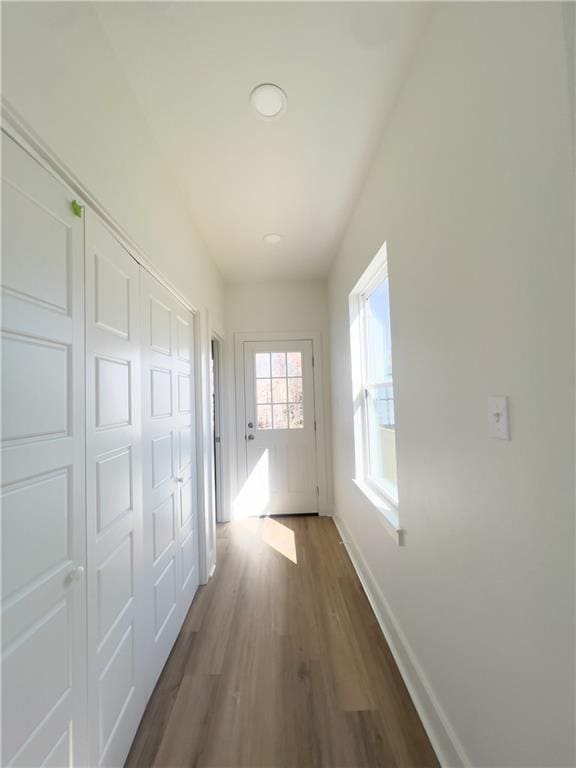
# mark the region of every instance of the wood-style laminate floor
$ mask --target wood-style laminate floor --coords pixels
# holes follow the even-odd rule
[[[218,564],[214,577],[196,596],[182,630],[149,703],[127,761],[128,768],[169,767],[220,768],[345,768],[439,765],[332,519],[319,517],[288,517],[246,520],[218,526]]]

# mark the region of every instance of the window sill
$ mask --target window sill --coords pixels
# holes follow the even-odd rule
[[[403,546],[403,532],[399,525],[398,512],[392,503],[383,495],[378,493],[365,483],[359,479],[353,478],[353,482],[360,491],[375,509],[379,514],[379,519],[385,529],[388,533],[396,542],[399,546]]]

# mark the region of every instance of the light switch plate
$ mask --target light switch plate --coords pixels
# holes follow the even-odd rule
[[[488,402],[489,434],[491,438],[506,440],[510,439],[508,408],[508,398],[505,396],[490,396]]]

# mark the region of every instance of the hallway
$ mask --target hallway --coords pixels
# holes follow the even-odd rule
[[[211,768],[298,766],[354,767],[369,766],[437,766],[436,758],[332,520],[314,516],[252,519],[221,525],[218,529],[218,569],[209,584],[200,588],[169,659],[150,700],[127,762],[128,768],[194,766]]]
[[[160,0],[60,2],[2,2],[0,369],[0,766],[17,768],[576,768],[576,3],[314,0]]]

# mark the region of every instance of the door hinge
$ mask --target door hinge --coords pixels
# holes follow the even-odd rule
[[[315,358],[313,354],[312,356],[312,365],[313,369],[315,365]]]
[[[316,433],[317,429],[317,423],[315,419],[314,421],[314,430]]]
[[[319,487],[317,484],[316,488],[316,492],[318,497],[319,497]]]

